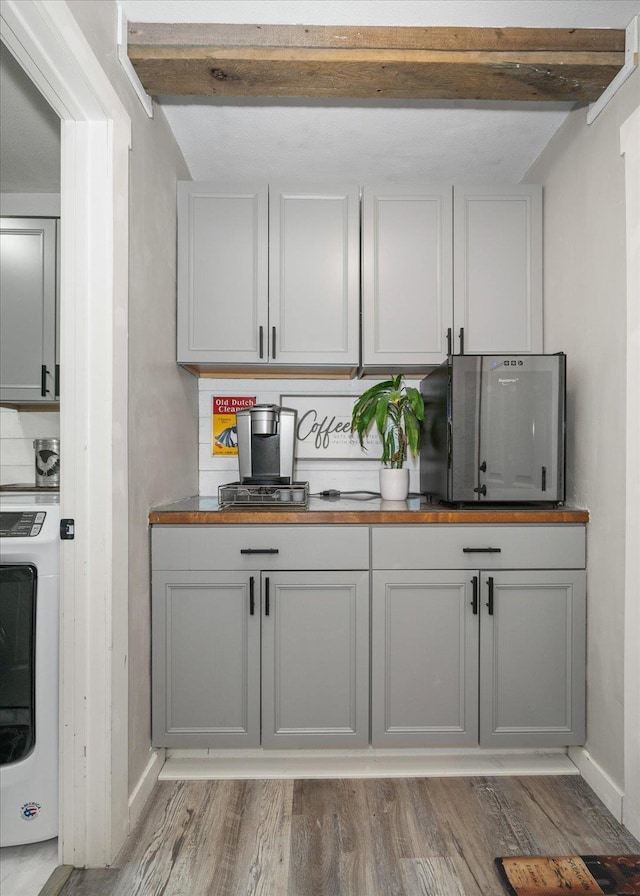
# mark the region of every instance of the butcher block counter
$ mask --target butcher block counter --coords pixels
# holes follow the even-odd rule
[[[402,502],[384,502],[378,497],[361,496],[310,497],[307,508],[297,508],[293,506],[261,508],[252,507],[220,508],[216,497],[195,495],[173,503],[155,507],[150,511],[149,522],[154,525],[230,524],[242,525],[265,524],[347,524],[547,524],[588,523],[590,514],[587,510],[565,506],[482,506],[461,508],[427,503],[421,498],[411,498]]]

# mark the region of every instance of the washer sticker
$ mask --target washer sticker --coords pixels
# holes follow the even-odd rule
[[[22,818],[26,821],[33,821],[39,814],[42,806],[36,802],[27,802],[21,807],[20,812]]]

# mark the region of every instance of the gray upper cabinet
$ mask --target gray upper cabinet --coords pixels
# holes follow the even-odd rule
[[[57,219],[37,218],[1,218],[0,231],[0,401],[6,403],[52,403],[58,401],[57,310]]]
[[[542,311],[542,187],[537,185],[502,186],[492,184],[486,187],[455,186],[454,191],[454,311],[455,351],[461,351],[460,330],[464,333],[464,352],[472,354],[534,354],[543,352]]]
[[[452,352],[525,354],[542,352],[542,187],[530,185],[475,187],[421,185],[412,187],[365,187],[363,192],[362,365],[371,372],[422,369],[444,362],[449,347],[447,335],[450,331]]]
[[[250,364],[266,360],[266,344],[268,321],[268,190],[266,186],[240,186],[223,190],[210,183],[180,182],[178,186],[178,333],[177,360],[185,363]]]
[[[447,356],[447,332],[453,325],[452,256],[452,190],[450,186],[388,187],[365,186],[363,193],[362,219],[363,259],[362,288],[362,361],[365,368],[389,370],[431,366],[442,362]]]
[[[271,185],[269,191],[269,342],[267,354],[272,363],[302,366],[324,365],[356,368],[359,362],[360,223],[358,186],[349,185],[318,189],[292,189],[282,185]]]
[[[178,186],[178,361],[192,368],[219,366],[231,372],[248,367],[257,372],[262,368],[330,367],[355,371],[359,362],[359,189],[355,186],[315,189],[257,186],[222,189],[211,183],[182,182]]]

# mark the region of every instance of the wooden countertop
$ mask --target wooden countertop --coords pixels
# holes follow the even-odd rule
[[[489,524],[586,523],[589,519],[589,511],[580,508],[544,506],[503,506],[499,505],[461,508],[427,504],[420,498],[410,498],[404,502],[384,502],[378,497],[349,497],[330,498],[310,497],[308,508],[297,509],[293,506],[262,508],[220,508],[216,497],[196,495],[174,503],[153,508],[149,514],[149,523],[156,525],[197,524],[207,525],[218,524],[250,525],[255,524],[433,524]]]

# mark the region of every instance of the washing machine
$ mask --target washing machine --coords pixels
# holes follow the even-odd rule
[[[58,494],[0,494],[0,847],[45,841],[58,835],[58,749],[59,612],[60,515]]]

